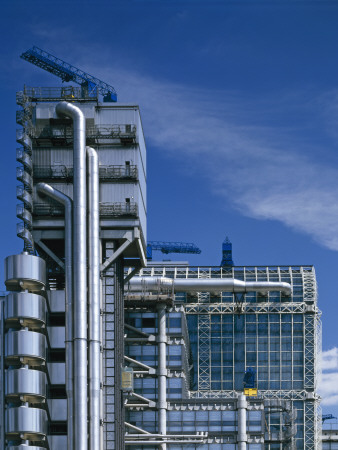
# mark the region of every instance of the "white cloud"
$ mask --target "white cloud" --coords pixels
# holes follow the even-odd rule
[[[319,387],[319,392],[322,398],[322,406],[338,405],[338,348],[335,347],[322,353],[322,373],[320,378]]]
[[[119,67],[107,68],[104,59],[109,60],[109,54],[101,51],[97,61],[79,60],[79,65],[89,72],[114,85],[118,89],[119,102],[134,102],[140,104],[147,143],[160,149],[169,157],[185,162],[189,160],[191,171],[201,177],[212,192],[223,197],[243,214],[253,218],[277,220],[299,232],[306,233],[322,245],[333,250],[338,250],[338,167],[326,161],[326,153],[332,154],[335,149],[311,142],[310,131],[317,120],[338,115],[338,110],[332,106],[337,96],[318,95],[318,100],[308,100],[312,95],[283,93],[277,105],[271,100],[253,98],[247,99],[238,93],[203,89],[162,81],[157,78],[137,73],[132,65],[127,69]],[[333,142],[334,137],[330,131],[331,124],[327,118],[327,130],[324,125],[320,131],[327,140]],[[295,116],[298,120],[278,120],[290,114]],[[327,112],[320,117],[320,112],[325,106]]]

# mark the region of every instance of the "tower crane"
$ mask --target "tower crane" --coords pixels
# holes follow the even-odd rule
[[[338,418],[334,416],[331,414],[324,414],[326,415],[322,415],[322,423],[323,423],[327,420],[333,419],[337,419]]]
[[[68,82],[72,81],[80,85],[84,91],[89,96],[96,96],[98,91],[103,97],[103,102],[117,102],[117,94],[114,88],[108,84],[74,66],[35,46],[34,46],[22,54],[21,58],[49,72],[62,79],[63,82]]]
[[[174,253],[181,253],[200,254],[201,250],[193,243],[172,242],[154,241],[149,241],[147,245],[147,259],[152,260],[152,250],[158,250],[165,254]]]

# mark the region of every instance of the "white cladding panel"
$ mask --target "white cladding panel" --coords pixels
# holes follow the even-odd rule
[[[54,147],[49,148],[35,148],[32,156],[33,160],[33,164],[37,166],[60,166],[73,167],[73,150],[69,149]]]
[[[120,124],[128,124],[137,125],[138,121],[139,111],[138,106],[117,106],[113,105],[105,106],[100,105],[96,110],[95,119],[95,125]]]
[[[118,148],[111,148],[113,147],[108,148],[100,147],[98,151],[99,157],[99,161],[100,165],[104,166],[115,165],[125,165],[126,161],[129,161],[131,165],[136,165],[138,158],[138,149],[134,149],[126,147]]]
[[[138,197],[139,191],[136,183],[100,183],[100,202],[107,203],[126,202],[126,198],[130,198],[130,202],[137,202],[139,201]]]

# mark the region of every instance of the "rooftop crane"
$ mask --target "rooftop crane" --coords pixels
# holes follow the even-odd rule
[[[103,97],[103,102],[117,102],[117,94],[114,88],[108,84],[66,62],[47,52],[35,46],[34,46],[22,54],[21,58],[61,78],[63,82],[68,82],[72,81],[80,85],[84,90],[88,96],[96,96],[98,91]]]
[[[193,243],[171,242],[153,241],[149,241],[147,245],[147,259],[152,260],[152,250],[158,250],[165,254],[174,253],[181,253],[200,254],[201,250]]]
[[[327,420],[333,419],[337,419],[338,418],[334,416],[331,414],[324,414],[326,415],[322,415],[322,423],[323,423]]]

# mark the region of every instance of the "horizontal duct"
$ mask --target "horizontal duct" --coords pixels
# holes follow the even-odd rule
[[[175,292],[186,292],[190,293],[201,292],[233,292],[238,293],[253,292],[257,292],[264,295],[271,291],[280,291],[283,295],[290,296],[292,293],[292,288],[290,284],[285,282],[265,282],[261,281],[253,282],[247,282],[232,278],[211,278],[207,279],[195,278],[187,279],[183,278],[177,279],[173,279],[165,277],[134,277],[129,281],[128,286],[130,291],[158,291],[171,289]]]

